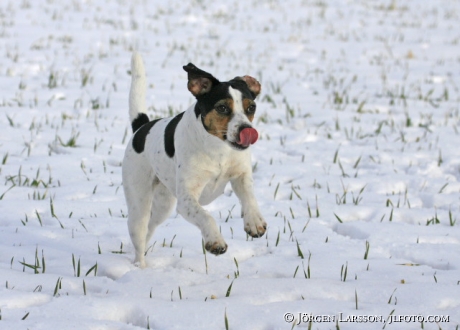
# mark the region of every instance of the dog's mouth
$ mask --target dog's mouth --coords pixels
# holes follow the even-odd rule
[[[227,140],[232,147],[237,150],[244,150],[248,148],[250,146],[244,146],[239,144],[235,142],[231,142]]]
[[[251,127],[245,127],[241,129],[236,141],[233,142],[228,140],[226,134],[224,137],[225,141],[226,139],[232,147],[238,150],[243,150],[247,149],[250,145],[254,144],[258,139],[258,131]]]

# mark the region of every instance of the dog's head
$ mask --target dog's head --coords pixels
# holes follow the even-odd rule
[[[258,137],[257,131],[252,127],[252,123],[256,109],[255,99],[261,90],[261,84],[254,78],[249,76],[237,77],[227,82],[221,82],[210,74],[190,63],[182,68],[188,73],[188,90],[198,99],[195,108],[196,117],[200,116],[204,127],[208,133],[217,137],[235,149],[240,150],[244,150],[257,141]]]

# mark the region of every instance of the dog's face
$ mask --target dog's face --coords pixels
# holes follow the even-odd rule
[[[189,64],[183,68],[188,72],[189,79],[188,86],[189,91],[198,99],[195,109],[196,117],[200,116],[204,127],[208,133],[213,135],[238,150],[244,150],[257,141],[258,135],[257,131],[252,127],[252,123],[256,110],[256,104],[254,100],[260,92],[261,86],[257,80],[249,76],[237,77],[227,82],[220,82],[210,74],[197,68],[193,64]]]

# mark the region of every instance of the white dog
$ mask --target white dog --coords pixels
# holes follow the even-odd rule
[[[237,77],[227,82],[221,82],[210,74],[199,69],[191,63],[183,67],[188,74],[188,88],[198,101],[187,110],[174,117],[150,121],[146,114],[145,97],[146,86],[144,66],[140,55],[133,53],[131,67],[132,81],[129,100],[129,114],[134,134],[125,152],[122,171],[125,196],[128,208],[128,228],[135,250],[135,264],[140,267],[145,267],[145,258],[146,246],[156,227],[169,216],[176,201],[178,213],[201,230],[206,250],[217,255],[225,253],[227,246],[213,218],[201,205],[207,205],[221,194],[229,181],[241,204],[245,230],[251,237],[260,237],[266,232],[266,223],[261,214],[253,192],[253,181],[249,146],[257,141],[258,133],[251,125],[256,109],[255,99],[262,88],[257,80],[249,76]]]

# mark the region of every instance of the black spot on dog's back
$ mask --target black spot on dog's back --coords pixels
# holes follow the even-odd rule
[[[131,126],[134,134],[134,132],[135,132],[141,127],[150,121],[148,116],[144,113],[139,113],[137,117],[132,121]]]
[[[165,129],[164,141],[165,145],[165,149],[166,153],[170,158],[174,157],[175,151],[174,139],[174,135],[176,128],[182,117],[184,113],[184,111],[173,118],[167,125]]]
[[[138,153],[142,153],[144,150],[146,138],[149,133],[150,129],[153,127],[156,122],[160,120],[161,119],[157,119],[152,121],[151,121],[141,126],[136,132],[134,136],[132,141],[133,149]],[[134,122],[133,120],[133,126],[134,124],[135,120]]]

